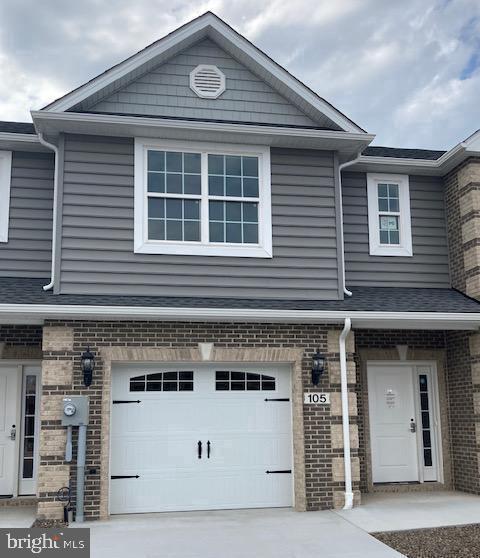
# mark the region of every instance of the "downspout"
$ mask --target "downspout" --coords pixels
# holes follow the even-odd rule
[[[338,179],[339,189],[340,219],[341,250],[341,258],[343,265],[343,290],[344,294],[351,297],[353,293],[346,288],[345,256],[345,251],[344,246],[345,242],[344,238],[343,217],[342,185],[341,173],[343,169],[356,163],[359,159],[362,153],[359,151],[354,159],[346,162],[338,166]]]
[[[348,390],[346,347],[346,340],[351,328],[351,318],[345,318],[344,327],[339,338],[340,364],[341,388],[342,418],[343,433],[344,455],[345,485],[345,504],[343,509],[347,510],[353,507],[352,471],[351,464],[350,432],[349,417]]]
[[[55,145],[45,140],[42,133],[38,133],[39,142],[46,147],[52,150],[55,156],[54,171],[54,184],[53,207],[52,241],[52,250],[51,273],[50,281],[48,285],[43,286],[43,290],[46,291],[50,290],[54,287],[55,277],[55,268],[56,246],[57,213],[58,213],[57,203],[58,199],[58,171],[59,167],[58,154],[58,147]]]

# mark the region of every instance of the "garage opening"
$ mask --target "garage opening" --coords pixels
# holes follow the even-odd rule
[[[189,365],[148,364],[120,365],[114,368],[112,376],[112,396],[110,514],[268,507],[287,507],[293,505],[291,388],[291,375],[289,366],[223,364]]]

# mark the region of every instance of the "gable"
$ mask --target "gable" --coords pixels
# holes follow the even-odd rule
[[[235,30],[211,12],[206,13],[189,22],[99,75],[49,104],[40,111],[46,113],[83,112],[87,106],[92,106],[121,91],[135,80],[142,77],[204,39],[209,38],[234,59],[242,64],[282,96],[301,112],[313,121],[318,128],[360,134],[367,134],[364,130],[328,102],[306,86]]]
[[[242,122],[281,125],[314,126],[318,125],[298,108],[210,39],[206,38],[182,52],[100,101],[85,105],[82,109],[87,112],[101,112],[134,115]],[[200,64],[217,66],[226,77],[226,90],[216,99],[200,98],[190,87],[190,72]]]

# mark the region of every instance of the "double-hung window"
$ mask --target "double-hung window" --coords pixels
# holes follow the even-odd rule
[[[369,241],[371,255],[390,256],[413,256],[412,245],[409,186],[408,175],[372,174],[370,172],[367,176],[368,204]]]
[[[9,151],[0,151],[0,242],[8,242],[9,215],[10,201],[11,167],[12,159],[12,153]]]
[[[272,258],[270,162],[269,148],[220,144],[213,144],[135,139],[135,253],[255,257]]]

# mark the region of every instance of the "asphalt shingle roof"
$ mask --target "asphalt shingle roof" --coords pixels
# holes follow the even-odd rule
[[[438,160],[446,151],[419,149],[399,148],[376,146],[368,146],[362,153],[362,155],[375,157],[398,158],[420,159],[425,160]]]
[[[261,309],[335,311],[416,312],[469,313],[480,313],[480,303],[452,289],[352,287],[353,295],[342,300],[306,300],[215,298],[104,295],[74,295],[70,294],[56,295],[42,290],[42,286],[48,283],[49,279],[0,278],[0,304],[29,304],[103,306],[160,307],[206,308]]]
[[[4,121],[0,121],[0,132],[16,133],[21,134],[36,134],[33,123],[18,122]]]
[[[422,149],[414,149],[398,148],[375,146],[370,146],[363,151],[362,155],[374,157],[419,159],[428,160],[438,160],[446,151],[441,151]],[[33,123],[4,121],[0,121],[0,132],[16,133],[21,134],[36,134]],[[300,126],[301,128],[324,129],[314,126]],[[159,118],[164,118],[154,115],[142,115],[142,117]],[[115,114],[121,116],[126,115],[122,113],[99,113],[102,114]],[[193,118],[189,119],[177,118],[178,119],[195,121],[200,119]],[[213,122],[220,122],[217,120],[206,120]],[[300,127],[293,125],[289,127],[295,128]],[[266,124],[258,123],[261,126]],[[273,123],[268,126],[275,126]],[[231,123],[241,123],[235,122],[231,121]]]

